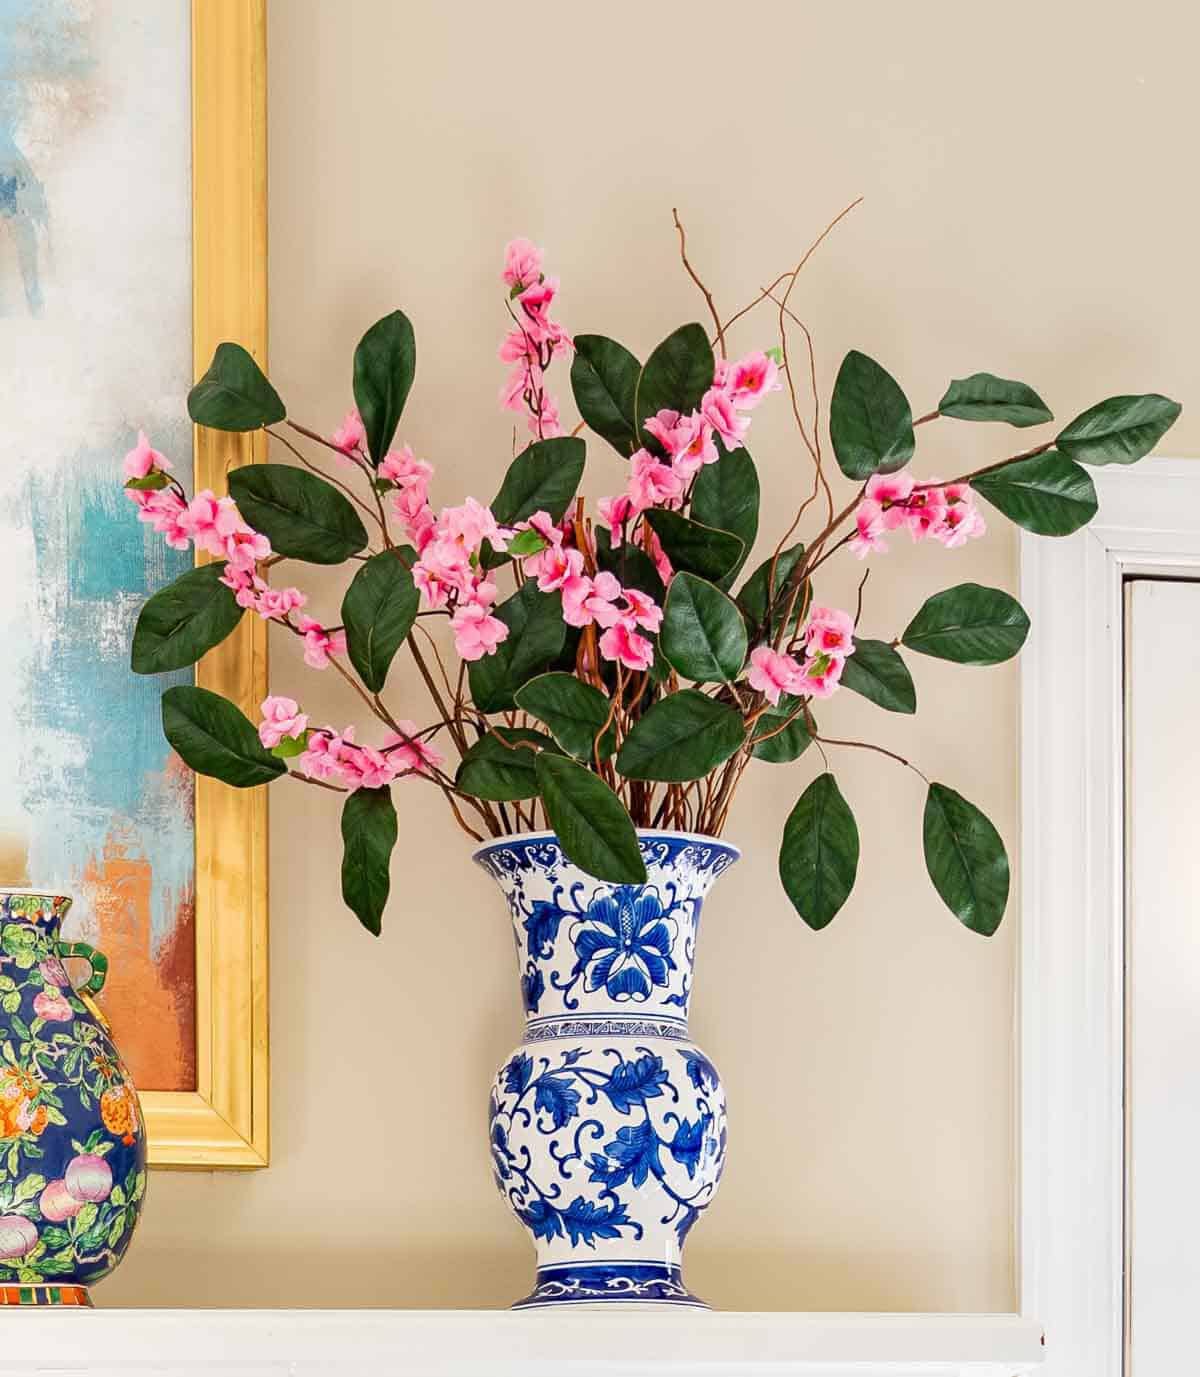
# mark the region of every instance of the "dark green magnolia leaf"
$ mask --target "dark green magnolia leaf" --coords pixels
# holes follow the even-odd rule
[[[786,821],[779,859],[779,873],[785,892],[799,915],[814,930],[824,929],[842,907],[854,886],[859,858],[859,837],[855,819],[830,772],[817,777],[803,793]]]
[[[747,637],[744,620],[736,604],[716,586],[683,571],[675,575],[668,591],[660,640],[661,649],[669,662],[682,676],[695,682],[732,682],[740,673],[747,657]]]
[[[558,753],[556,743],[543,733],[528,729],[496,727],[471,747],[464,756],[456,774],[456,785],[464,792],[480,799],[503,802],[517,801],[537,797],[539,792],[535,768],[536,757],[540,749]]]
[[[188,570],[171,584],[155,593],[140,610],[133,636],[131,662],[133,671],[140,674],[160,673],[192,665],[233,631],[244,613],[231,590],[219,581],[227,565],[223,561]]]
[[[564,756],[541,752],[536,759],[536,774],[545,811],[567,858],[597,879],[618,884],[643,884],[647,876],[635,829],[623,804],[601,779],[584,766]]]
[[[626,539],[616,548],[612,548],[610,533],[598,525],[594,532],[598,567],[613,574],[624,588],[631,587],[652,597],[661,605],[665,594],[664,587],[652,559]]]
[[[685,781],[699,778],[729,758],[743,743],[744,723],[738,710],[692,689],[684,689],[659,700],[636,723],[622,745],[616,759],[617,770],[627,778],[671,782]]]
[[[389,786],[378,788],[360,788],[348,796],[343,808],[341,823],[343,854],[341,874],[343,900],[367,930],[377,936],[381,930],[382,916],[390,893],[390,859],[398,834],[398,824]]]
[[[796,711],[802,706],[799,698],[784,694],[777,705],[769,708],[756,721],[752,729],[752,737],[759,740],[752,750],[753,757],[771,763],[787,763],[797,759],[812,742],[805,713]]]
[[[1023,383],[999,378],[987,373],[978,373],[966,378],[953,380],[939,404],[938,411],[942,415],[963,420],[1005,422],[1017,427],[1026,427],[1051,421],[1053,415],[1035,391]]]
[[[530,678],[546,669],[559,656],[565,642],[566,628],[563,618],[560,593],[542,593],[531,578],[516,593],[495,608],[494,613],[509,629],[509,635],[493,654],[469,663],[468,672],[471,694],[475,706],[484,713],[505,711],[515,706],[515,691]]]
[[[216,778],[235,787],[244,788],[266,783],[286,772],[286,767],[262,746],[256,728],[235,705],[216,693],[189,684],[170,687],[162,696],[162,723],[165,736],[180,758],[195,772]]]
[[[1108,398],[1085,411],[1067,426],[1056,439],[1057,448],[1074,461],[1099,466],[1113,463],[1128,464],[1148,455],[1182,412],[1181,405],[1165,396],[1150,394]]]
[[[674,570],[695,573],[714,582],[721,579],[737,566],[744,556],[745,545],[736,535],[692,521],[673,511],[655,508],[645,512],[645,518],[659,539]]]
[[[986,816],[955,791],[935,782],[930,785],[924,815],[924,852],[928,873],[943,901],[967,928],[989,937],[997,930],[1005,911],[1010,883],[1009,865],[1002,839]]]
[[[699,409],[703,396],[714,384],[715,362],[707,333],[701,325],[693,323],[679,328],[655,348],[641,371],[636,389],[635,410],[639,431],[646,419],[664,408],[687,414]]]
[[[928,599],[904,632],[902,643],[913,651],[962,664],[991,665],[1009,659],[1021,649],[1029,630],[1029,619],[1021,605],[1006,592],[967,582],[942,592]]]
[[[286,416],[286,408],[277,393],[250,354],[237,343],[224,342],[218,345],[208,370],[189,392],[187,402],[189,416],[197,424],[223,431],[241,432],[253,430],[282,421]]]
[[[368,535],[352,504],[343,494],[319,476],[285,464],[261,464],[238,468],[229,475],[229,488],[246,523],[267,536],[275,553],[317,564],[338,564],[367,547]]]
[[[382,691],[392,659],[412,628],[418,610],[419,598],[411,570],[418,555],[410,546],[379,552],[361,565],[343,599],[341,613],[346,635],[348,655],[364,684],[374,694]]]
[[[355,351],[353,366],[353,394],[366,431],[368,450],[375,467],[383,460],[392,442],[415,375],[415,340],[412,325],[403,312],[396,310],[378,321],[364,334]]]
[[[721,580],[721,587],[728,588],[745,562],[756,538],[759,518],[760,486],[754,463],[748,452],[742,447],[726,453],[719,437],[716,442],[722,457],[715,463],[701,468],[692,493],[691,517],[704,525],[734,534],[744,543],[741,557]]]
[[[890,374],[871,358],[857,351],[850,351],[845,357],[836,379],[830,407],[830,436],[840,468],[849,479],[863,480],[878,472],[889,473],[904,467],[913,456],[915,445],[911,409],[903,392]]]
[[[791,594],[789,583],[796,568],[804,557],[805,545],[798,543],[780,552],[778,559],[770,557],[755,570],[738,593],[736,599],[749,624],[751,643],[757,643],[766,628],[769,606],[773,605],[769,638],[773,640],[782,623]],[[798,623],[803,602],[803,597],[797,597],[790,620],[789,635]]]
[[[604,730],[599,749],[600,759],[608,758],[615,746],[615,727],[609,725],[612,711],[611,701],[593,685],[583,682],[570,673],[555,672],[540,675],[528,681],[515,694],[516,703],[520,708],[546,725],[564,750],[581,760],[592,761],[595,756],[595,737]]]
[[[501,489],[490,506],[500,525],[510,526],[527,519],[539,510],[546,510],[556,523],[561,519],[577,491],[585,463],[585,442],[579,437],[562,436],[534,442],[515,458],[507,471]]]
[[[916,711],[915,687],[909,671],[902,658],[890,644],[884,641],[855,638],[855,652],[845,660],[841,684],[889,711],[911,714]]]
[[[1065,536],[1085,525],[1098,511],[1098,502],[1093,482],[1085,469],[1061,453],[1052,451],[1009,464],[973,479],[970,485],[1006,516],[1026,530],[1045,536]]]
[[[635,399],[641,364],[631,353],[618,343],[601,335],[577,335],[574,340],[575,353],[570,376],[575,401],[582,417],[589,427],[613,446],[623,457],[627,458],[639,447],[635,418]]]

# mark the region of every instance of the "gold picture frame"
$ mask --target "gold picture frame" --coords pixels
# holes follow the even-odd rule
[[[199,775],[195,780],[197,1090],[143,1092],[150,1166],[177,1168],[255,1168],[269,1164],[269,1138],[267,797],[265,788],[241,790]],[[196,377],[205,371],[218,342],[237,339],[266,368],[267,321],[266,84],[266,0],[192,0],[191,19],[193,266],[193,358]],[[266,629],[259,619],[245,617],[234,634],[197,666],[196,682],[229,698],[253,718],[267,690]],[[229,469],[265,458],[265,437],[195,429],[194,487],[224,491]]]

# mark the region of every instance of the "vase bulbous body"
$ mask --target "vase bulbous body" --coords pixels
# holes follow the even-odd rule
[[[62,941],[59,928],[72,902],[68,897],[0,890],[0,1305],[89,1305],[89,1288],[110,1273],[123,1257],[142,1211],[146,1179],[146,1135],[136,1092],[112,1041],[106,1020],[90,996],[103,984],[108,961],[85,943]],[[84,985],[73,987],[63,959],[85,958],[92,968]]]
[[[498,1072],[490,1100],[490,1135],[496,1186],[532,1238],[537,1252],[536,1288],[514,1309],[589,1304],[702,1305],[681,1280],[681,1253],[685,1238],[716,1192],[726,1157],[725,1095],[712,1060],[690,1040],[687,1024],[701,905],[714,880],[739,857],[736,848],[712,838],[664,831],[638,831],[648,879],[644,885],[615,885],[597,880],[568,861],[553,833],[504,838],[481,848],[474,858],[499,882],[512,916],[526,1022],[524,1039]]]

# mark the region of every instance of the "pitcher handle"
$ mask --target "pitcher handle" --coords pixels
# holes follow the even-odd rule
[[[91,969],[89,977],[85,983],[77,988],[80,993],[98,994],[103,988],[107,977],[109,963],[106,955],[84,942],[60,942],[58,946],[59,955],[63,958],[81,958],[88,961]]]

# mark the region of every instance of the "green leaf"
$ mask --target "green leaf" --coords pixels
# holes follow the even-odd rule
[[[923,833],[926,868],[941,898],[966,928],[989,937],[999,926],[1006,907],[1010,880],[1009,865],[1003,842],[991,822],[977,808],[949,787],[934,782],[929,788],[924,815]]]
[[[170,480],[164,472],[154,470],[141,478],[131,478],[123,485],[127,490],[144,491],[156,491],[168,486]]]
[[[970,485],[1007,517],[1026,530],[1045,536],[1065,536],[1085,525],[1098,511],[1098,502],[1093,482],[1085,469],[1061,453],[1052,451],[1014,462],[974,478]]]
[[[365,928],[376,936],[380,934],[382,915],[390,892],[390,859],[398,834],[398,824],[389,786],[375,789],[361,788],[348,795],[342,812],[341,827],[343,846],[341,877],[343,899]]]
[[[854,886],[859,856],[859,837],[855,819],[830,772],[817,777],[802,794],[786,821],[779,858],[779,873],[785,892],[802,919],[814,930],[824,929],[842,907]]]
[[[515,697],[518,707],[545,724],[561,747],[574,757],[587,761],[593,761],[595,739],[609,722],[612,706],[610,700],[595,687],[580,680],[570,673],[555,672],[540,675],[530,680],[517,691]],[[609,725],[600,743],[599,752],[601,759],[607,758],[615,747],[615,727]]]
[[[1114,463],[1127,464],[1137,461],[1150,453],[1181,413],[1181,405],[1161,394],[1112,397],[1099,403],[1078,416],[1057,436],[1057,448],[1074,461],[1099,466]]]
[[[1029,619],[1021,605],[1004,591],[965,582],[928,599],[903,633],[902,642],[909,649],[938,658],[969,665],[992,665],[1009,659],[1021,649],[1029,630]]]
[[[538,731],[520,728],[494,727],[491,733],[482,737],[464,755],[456,775],[456,784],[460,789],[474,797],[492,801],[509,802],[537,797],[539,792],[535,768],[536,757],[540,749],[558,753],[558,748],[551,738]]]
[[[279,396],[250,354],[237,343],[225,342],[218,345],[209,369],[188,394],[187,407],[190,418],[197,424],[222,431],[245,432],[282,421],[286,416],[286,409]]]
[[[744,723],[738,710],[693,689],[684,689],[659,700],[636,723],[622,745],[616,759],[616,767],[625,778],[671,782],[687,781],[701,777],[731,756],[744,742]]]
[[[692,493],[691,514],[693,519],[707,526],[735,534],[743,543],[742,556],[720,582],[725,589],[729,586],[747,558],[756,538],[759,518],[760,486],[754,463],[749,453],[742,447],[726,453],[719,437],[716,442],[722,457],[715,463],[701,468]]]
[[[600,569],[613,573],[624,588],[631,587],[652,597],[661,605],[665,590],[652,559],[627,538],[615,550],[612,546],[610,532],[598,525],[594,530],[597,564]]]
[[[525,558],[541,552],[548,547],[549,542],[535,530],[531,528],[525,528],[508,541],[505,553],[511,558]]]
[[[639,446],[635,416],[635,400],[641,365],[635,356],[618,343],[602,336],[583,334],[574,338],[575,352],[570,375],[572,389],[579,412],[588,426],[616,449],[623,457],[628,458]]]
[[[545,670],[560,654],[566,639],[566,626],[562,619],[561,594],[541,592],[533,579],[526,581],[518,591],[494,609],[494,613],[509,629],[509,635],[491,655],[469,663],[468,672],[472,699],[479,710],[486,713],[505,711],[515,706],[515,692],[532,676]]]
[[[646,418],[666,408],[686,415],[698,409],[705,393],[713,386],[715,362],[705,329],[695,322],[676,330],[655,348],[641,371],[636,388],[635,411],[639,432]]]
[[[536,774],[546,815],[568,859],[599,880],[621,884],[643,884],[648,877],[635,830],[624,805],[598,776],[568,757],[542,752],[537,755]]]
[[[177,685],[166,690],[161,701],[163,731],[169,743],[185,763],[196,772],[216,778],[235,787],[244,788],[266,783],[286,772],[286,767],[262,746],[256,728],[235,705],[216,693],[191,685]]]
[[[913,456],[915,445],[910,405],[898,384],[878,363],[858,351],[850,351],[845,357],[836,379],[830,407],[830,436],[840,468],[849,479],[863,480],[878,472],[889,473],[903,468]]]
[[[507,471],[502,485],[491,506],[497,521],[504,526],[512,526],[541,510],[547,511],[555,522],[561,519],[577,491],[585,465],[585,442],[579,437],[562,436],[533,442],[513,460]]]
[[[348,655],[364,684],[374,694],[382,691],[392,659],[412,628],[418,610],[419,595],[414,583],[411,568],[417,557],[411,546],[381,551],[361,565],[343,599],[341,612],[346,634]]]
[[[977,373],[966,378],[953,380],[938,406],[941,415],[963,420],[1005,422],[1021,428],[1052,421],[1054,416],[1035,391],[1023,383],[999,378],[987,373]]]
[[[911,714],[916,712],[915,687],[909,671],[902,658],[890,644],[884,641],[855,638],[854,653],[845,660],[841,680],[841,684],[888,711]]]
[[[262,464],[239,467],[229,475],[229,489],[244,520],[267,536],[275,553],[317,564],[338,564],[367,547],[368,535],[352,503],[339,491],[316,474],[285,464]]]
[[[770,556],[754,571],[738,593],[736,599],[747,619],[750,629],[752,642],[757,641],[766,627],[769,605],[775,604],[768,638],[773,640],[781,625],[790,592],[786,591],[793,573],[803,558],[806,548],[801,542],[781,551],[777,561]],[[803,598],[797,598],[790,621],[789,634],[799,622]]]
[[[682,676],[695,682],[730,682],[739,675],[745,662],[747,650],[747,634],[744,620],[736,604],[716,586],[684,571],[674,576],[668,591],[660,641],[662,652],[671,664]]]
[[[207,564],[187,571],[171,584],[155,593],[141,608],[134,631],[131,658],[132,669],[139,674],[160,673],[192,665],[233,631],[243,615],[232,590],[219,581],[227,565],[223,562]]]
[[[355,351],[353,365],[353,393],[366,433],[369,453],[376,468],[383,459],[392,442],[415,375],[415,340],[412,325],[403,313],[398,309],[378,321],[364,334]]]
[[[812,741],[805,714],[801,711],[790,724],[788,721],[800,706],[801,700],[797,697],[784,694],[777,705],[768,708],[756,721],[752,729],[752,736],[756,738],[767,737],[752,748],[752,756],[770,763],[789,763],[802,755]]]
[[[688,519],[673,511],[655,508],[645,512],[645,518],[659,539],[674,570],[694,573],[715,582],[721,579],[740,564],[744,556],[745,546],[739,537],[729,532],[716,529]]]

